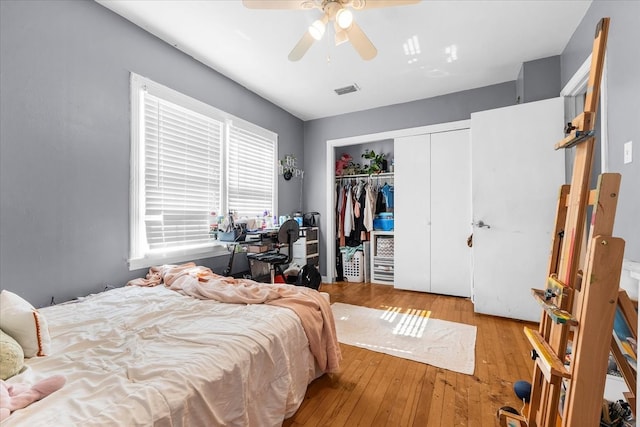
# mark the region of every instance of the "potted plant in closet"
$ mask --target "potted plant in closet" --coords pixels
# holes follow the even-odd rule
[[[374,150],[366,150],[361,156],[365,159],[369,159],[369,167],[365,169],[365,173],[371,174],[378,173],[386,171],[387,166],[387,162],[384,158],[385,154],[381,153],[376,154]]]

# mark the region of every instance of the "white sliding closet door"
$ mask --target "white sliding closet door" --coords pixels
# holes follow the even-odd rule
[[[469,129],[464,129],[394,139],[395,172],[394,211],[395,224],[394,286],[403,289],[467,297],[471,296],[470,262],[471,252],[466,243],[471,230],[471,198]]]
[[[431,134],[431,281],[431,292],[441,294],[467,297],[471,297],[471,250],[467,244],[467,239],[472,232],[471,217],[471,158],[469,129]]]
[[[430,243],[430,134],[397,138],[394,143],[394,287],[401,289],[428,292],[431,286],[430,281],[430,266],[431,262]]]

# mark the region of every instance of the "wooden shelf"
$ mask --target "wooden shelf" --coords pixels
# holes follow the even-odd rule
[[[578,321],[570,312],[561,309],[551,302],[548,301],[546,297],[546,290],[532,289],[532,293],[535,299],[541,306],[545,311],[550,318],[557,324],[565,324],[569,325],[574,326],[578,325]]]
[[[525,326],[524,330],[525,334],[536,353],[535,361],[540,368],[545,378],[549,382],[553,382],[551,377],[565,378],[570,379],[571,375],[567,370],[562,362],[545,339],[540,333]]]

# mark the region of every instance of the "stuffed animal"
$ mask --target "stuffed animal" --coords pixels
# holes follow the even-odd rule
[[[60,375],[56,375],[40,381],[32,386],[24,383],[8,384],[4,381],[0,380],[0,421],[6,419],[14,411],[25,407],[36,401],[37,401],[60,389],[66,382],[66,378]]]
[[[344,168],[349,165],[352,160],[352,158],[349,154],[345,153],[343,153],[340,158],[340,159],[336,161],[336,167],[335,172],[336,176],[341,176],[343,173]]]

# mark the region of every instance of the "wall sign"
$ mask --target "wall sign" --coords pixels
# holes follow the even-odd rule
[[[284,159],[279,160],[279,174],[283,175],[284,179],[288,181],[293,177],[299,177],[303,179],[304,171],[296,166],[296,159],[293,155],[289,154],[285,155]]]

